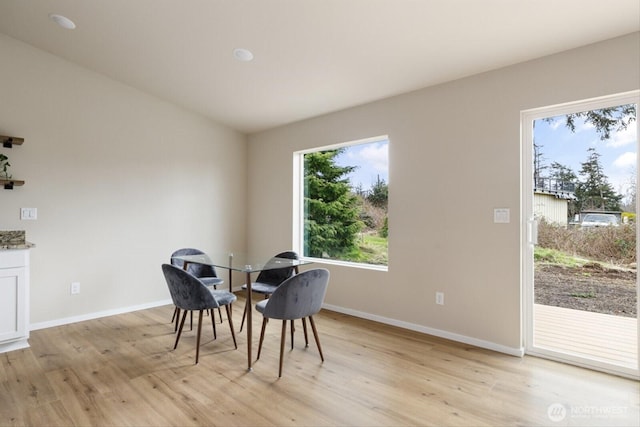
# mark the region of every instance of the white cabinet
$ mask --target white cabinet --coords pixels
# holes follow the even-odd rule
[[[19,250],[0,250],[0,353],[28,347],[29,327],[29,250],[24,248]]]

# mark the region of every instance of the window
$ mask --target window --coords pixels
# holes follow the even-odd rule
[[[294,246],[303,257],[321,259],[338,263],[365,265],[386,269],[388,261],[388,149],[389,141],[387,135],[294,153],[294,173],[297,186],[294,190]]]

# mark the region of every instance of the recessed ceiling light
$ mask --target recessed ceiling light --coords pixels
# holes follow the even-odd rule
[[[252,52],[247,49],[241,48],[238,48],[234,49],[233,54],[234,58],[240,61],[247,62],[253,60],[254,57]]]
[[[50,19],[61,27],[67,29],[75,29],[76,27],[75,23],[68,18],[64,16],[56,14],[49,14]]]

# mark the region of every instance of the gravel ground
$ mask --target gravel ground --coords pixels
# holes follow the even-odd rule
[[[535,269],[535,303],[627,317],[636,317],[637,302],[636,279],[636,270],[630,269],[607,268],[597,263],[588,264],[579,268],[565,267],[556,265],[537,263]]]

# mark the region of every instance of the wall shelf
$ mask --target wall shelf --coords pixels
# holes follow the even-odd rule
[[[1,141],[3,147],[6,148],[12,148],[13,145],[22,145],[24,142],[24,138],[15,137],[7,136],[0,135],[0,143]]]
[[[8,190],[13,189],[14,186],[20,186],[24,185],[25,181],[19,180],[10,179],[0,178],[0,183],[4,188]]]

